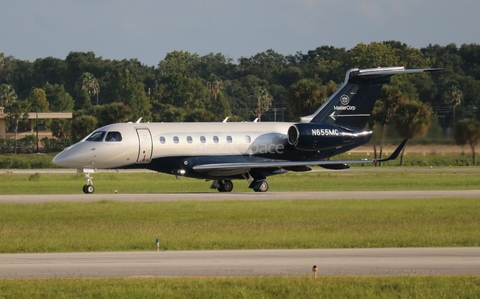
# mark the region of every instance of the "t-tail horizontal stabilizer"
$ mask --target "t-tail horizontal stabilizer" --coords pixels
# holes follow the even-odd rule
[[[321,107],[310,116],[301,117],[300,121],[304,123],[319,123],[360,130],[364,129],[370,117],[376,101],[378,100],[379,94],[383,85],[390,82],[390,78],[395,75],[431,72],[442,70],[437,68],[427,69],[406,69],[403,67],[380,67],[382,68],[360,69],[356,68],[348,70],[343,85],[333,93]]]

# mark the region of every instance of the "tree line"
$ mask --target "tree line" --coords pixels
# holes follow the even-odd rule
[[[351,49],[321,46],[309,51],[284,56],[270,49],[250,57],[241,57],[236,61],[220,53],[212,53],[203,56],[185,51],[171,51],[155,66],[147,66],[136,59],[112,60],[97,56],[92,52],[70,52],[65,59],[46,57],[31,62],[0,54],[0,106],[5,107],[9,129],[14,131],[26,129],[25,111],[73,112],[73,120],[44,121],[56,137],[77,141],[99,126],[116,122],[135,121],[141,117],[142,121],[171,122],[220,121],[227,117],[232,121],[252,121],[256,118],[262,121],[296,121],[301,116],[310,114],[343,83],[346,70],[353,67],[368,68],[383,66],[404,66],[408,68],[440,67],[446,70],[431,75],[395,76],[390,84],[384,87],[369,125],[380,128],[379,150],[389,127],[402,137],[418,138],[435,128],[439,135],[455,136],[457,122],[472,124],[480,117],[480,44],[446,45],[431,45],[418,49],[397,41],[384,41],[367,44],[361,43]],[[464,137],[456,139],[459,143],[473,139]]]

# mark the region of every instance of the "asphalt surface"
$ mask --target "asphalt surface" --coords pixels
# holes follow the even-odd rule
[[[227,200],[246,201],[289,200],[302,200],[306,199],[321,200],[364,199],[415,199],[438,198],[480,198],[480,190],[426,190],[416,191],[333,191],[311,192],[268,192],[264,193],[250,192],[242,192],[222,193],[216,192],[194,193],[167,193],[145,194],[86,194],[26,195],[0,195],[0,203],[33,203],[56,202],[90,202],[104,200],[111,200],[125,202],[161,202],[184,201],[223,201]]]
[[[396,248],[374,249],[327,249],[271,250],[177,251],[78,253],[0,254],[0,278],[40,278],[107,277],[183,276],[240,276],[293,275],[312,275],[312,268],[315,264],[318,268],[317,275],[480,275],[480,247],[470,248]]]
[[[259,250],[187,251],[109,252],[69,253],[0,254],[0,278],[94,277],[189,276],[244,276],[267,275],[312,275],[313,264],[318,267],[318,275],[480,275],[480,247],[462,248],[398,248],[362,249]],[[355,199],[383,199],[387,198],[412,199],[457,197],[466,198],[480,198],[480,190],[431,190],[429,191],[352,191],[322,192],[206,193],[116,194],[25,195],[0,195],[0,203],[22,203],[31,204],[47,202],[87,202],[103,200],[150,202],[161,202],[195,200],[201,201],[242,200],[256,201],[261,200],[296,200],[305,199],[328,200]]]

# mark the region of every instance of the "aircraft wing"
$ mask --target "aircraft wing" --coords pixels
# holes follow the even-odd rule
[[[347,164],[372,163],[383,162],[396,159],[404,147],[407,141],[406,138],[388,158],[380,159],[349,160],[331,160],[309,161],[282,161],[260,162],[244,162],[226,163],[200,164],[193,166],[193,170],[200,172],[215,170],[249,169],[256,168],[284,168],[306,166],[319,166],[332,169],[344,169],[348,168]]]

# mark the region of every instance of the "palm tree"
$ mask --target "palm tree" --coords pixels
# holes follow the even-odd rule
[[[28,117],[28,113],[25,111],[29,111],[29,104],[23,101],[19,101],[15,100],[15,101],[10,102],[8,106],[6,108],[6,118],[10,120],[14,125],[14,152],[16,155],[17,151],[17,134],[20,121],[26,120]]]
[[[217,95],[221,88],[222,90],[223,86],[223,83],[221,79],[215,75],[213,74],[211,74],[207,82],[207,89],[209,90],[210,94],[213,98],[215,100],[217,99]]]
[[[81,75],[79,79],[76,83],[76,89],[79,90],[86,90],[91,98],[91,96],[96,96],[96,105],[100,104],[99,103],[99,98],[100,87],[98,81],[94,76],[94,75],[88,72],[86,72]]]
[[[259,122],[261,119],[261,115],[267,111],[268,111],[272,103],[273,99],[270,95],[266,89],[260,86],[256,86],[254,92],[254,96],[257,100],[257,108],[255,111]]]
[[[444,100],[447,105],[451,105],[453,110],[453,125],[455,126],[456,122],[456,118],[455,114],[456,107],[460,105],[463,99],[463,93],[458,86],[454,85],[452,85],[443,95]]]

